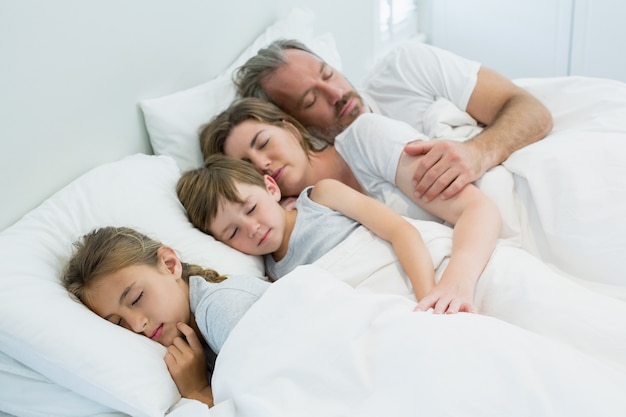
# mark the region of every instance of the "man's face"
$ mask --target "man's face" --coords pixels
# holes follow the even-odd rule
[[[341,73],[317,57],[304,51],[293,49],[285,50],[286,63],[262,81],[262,87],[273,101],[286,112],[292,115],[316,136],[330,143],[334,143],[335,136],[340,133],[360,115],[367,110],[361,98],[353,87]]]

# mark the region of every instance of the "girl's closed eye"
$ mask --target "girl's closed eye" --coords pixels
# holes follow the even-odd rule
[[[256,204],[253,205],[248,209],[247,214],[252,214],[256,208]]]
[[[236,235],[238,231],[238,227],[234,228],[231,234],[228,238],[228,240],[232,240]]]

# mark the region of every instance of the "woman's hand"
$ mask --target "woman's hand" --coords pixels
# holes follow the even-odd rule
[[[177,337],[169,347],[164,359],[171,375],[180,393],[183,397],[198,400],[210,406],[213,405],[212,393],[207,376],[207,363],[202,345],[195,332],[190,326],[184,323],[178,323],[178,329],[184,334],[185,338]]]

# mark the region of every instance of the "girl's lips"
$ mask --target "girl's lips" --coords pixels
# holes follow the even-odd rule
[[[161,336],[163,332],[163,325],[160,325],[153,333],[149,338],[155,341],[158,341]]]

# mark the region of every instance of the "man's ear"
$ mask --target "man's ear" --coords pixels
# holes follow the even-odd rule
[[[268,175],[264,175],[264,179],[267,192],[278,202],[280,201],[282,195],[279,187],[276,182],[272,177]]]
[[[182,265],[177,255],[173,249],[167,246],[162,246],[157,250],[157,254],[159,261],[160,265],[164,265],[165,268],[173,275],[177,278],[182,278]]]

